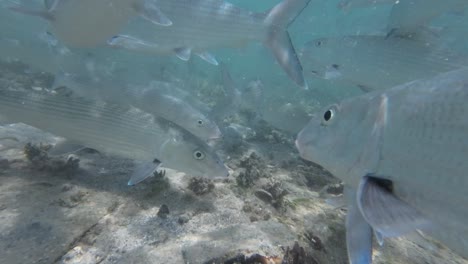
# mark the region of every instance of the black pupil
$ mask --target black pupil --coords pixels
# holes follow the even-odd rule
[[[198,123],[201,124],[203,123],[202,120],[198,120]]]
[[[331,119],[332,115],[332,114],[331,110],[327,110],[324,115],[324,119],[325,121],[329,121]]]
[[[202,156],[201,152],[196,152],[196,154],[195,154],[197,158],[200,158]]]

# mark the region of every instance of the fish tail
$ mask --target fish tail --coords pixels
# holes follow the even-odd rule
[[[268,33],[264,43],[273,53],[280,65],[294,82],[304,89],[309,89],[303,75],[303,69],[290,38],[287,28],[306,7],[311,0],[284,0],[268,11],[264,20],[264,22],[268,28]]]

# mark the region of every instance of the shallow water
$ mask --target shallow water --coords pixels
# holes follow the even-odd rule
[[[388,88],[386,83],[380,87],[375,79],[368,86],[364,77],[387,75],[394,85],[399,80],[414,80],[410,74],[417,70],[419,79],[433,77],[437,65],[451,63],[452,70],[468,66],[468,49],[466,5],[432,16],[410,34],[398,35],[398,29],[389,31],[387,26],[392,10],[392,4],[365,4],[349,9],[339,9],[340,0],[326,1],[312,0],[289,25],[288,31],[309,89],[300,88],[280,65],[262,40],[235,47],[210,47],[209,51],[220,65],[212,65],[197,55],[197,47],[192,48],[189,61],[179,59],[175,51],[165,54],[113,48],[104,43],[91,47],[71,47],[55,37],[53,23],[42,18],[13,11],[7,8],[18,2],[25,9],[44,11],[42,1],[0,1],[0,99],[9,92],[85,101],[97,104],[117,105],[123,110],[143,108],[133,96],[144,88],[155,89],[157,93],[179,99],[216,123],[223,136],[208,142],[194,137],[189,125],[184,126],[162,113],[150,113],[162,131],[158,146],[148,146],[153,154],[149,162],[161,161],[161,166],[149,178],[132,187],[126,184],[142,160],[134,160],[131,154],[123,155],[71,138],[74,148],[53,153],[54,146],[67,139],[67,133],[57,134],[21,123],[25,118],[19,115],[0,113],[0,263],[348,263],[345,222],[348,207],[339,199],[343,194],[343,183],[319,164],[301,158],[295,144],[296,136],[312,117],[322,114],[322,108],[345,99]],[[466,259],[432,237],[418,231],[399,237],[386,238],[383,247],[374,242],[372,263],[468,263]],[[385,49],[385,55],[358,60],[349,54],[366,54],[367,50],[355,50],[352,45],[323,45],[320,49],[306,50],[311,41],[342,38],[346,36],[376,36],[380,38],[400,38],[420,44],[430,51],[421,52],[428,63],[414,64],[414,52],[404,57],[405,51]],[[198,147],[187,154],[175,146],[191,141],[207,149],[206,157],[217,157],[225,166],[230,176],[194,177],[190,172],[195,170],[185,157],[200,159],[202,170],[213,172],[212,163],[203,163],[205,156],[197,156]],[[157,45],[159,25],[149,22],[133,10],[133,15],[121,29],[121,35],[146,36]],[[257,18],[282,1],[275,0],[261,1],[233,0],[232,4],[259,14],[250,16]],[[67,113],[79,109],[59,109],[63,129],[83,130]],[[213,38],[214,31],[187,28],[185,45],[204,36]],[[100,118],[109,132],[115,124],[97,111],[88,118]],[[428,7],[416,6],[408,12],[416,16],[426,13]],[[376,41],[365,45],[373,54],[381,48]],[[165,166],[165,160],[173,161],[175,156],[184,164]],[[343,54],[338,65],[330,54]],[[260,83],[255,89],[247,86],[253,81]],[[229,74],[228,80],[221,70],[223,66]],[[29,102],[25,101],[16,102],[17,108]],[[207,14],[222,17],[222,11]],[[177,27],[178,17],[169,17]],[[173,110],[183,112],[179,103]],[[458,209],[466,213],[466,205]],[[457,58],[456,65],[448,59]]]

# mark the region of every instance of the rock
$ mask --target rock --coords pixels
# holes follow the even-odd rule
[[[167,218],[167,215],[170,213],[169,210],[168,206],[166,204],[162,204],[157,214],[157,216],[164,219],[165,218]]]
[[[182,225],[189,222],[190,220],[190,216],[188,214],[184,214],[180,216],[179,215],[178,222],[181,226]]]
[[[293,247],[291,248],[288,247],[285,254],[283,258],[282,264],[318,264],[320,263],[311,256],[311,255],[307,254],[304,248],[299,246],[299,244],[296,240]]]

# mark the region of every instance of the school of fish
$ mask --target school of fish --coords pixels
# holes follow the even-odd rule
[[[67,154],[88,147],[104,153],[134,160],[135,166],[127,185],[135,185],[152,176],[163,167],[200,177],[223,178],[229,176],[229,169],[224,163],[222,146],[234,146],[259,134],[254,130],[264,122],[294,138],[300,157],[320,165],[342,181],[347,212],[345,225],[348,259],[351,264],[372,264],[373,238],[382,246],[386,237],[398,237],[419,230],[438,240],[464,258],[468,258],[468,184],[468,52],[462,48],[468,43],[463,30],[468,24],[468,0],[335,0],[332,6],[336,14],[350,17],[363,10],[378,10],[386,13],[385,23],[373,26],[371,30],[351,29],[339,34],[326,34],[327,27],[307,27],[298,33],[296,20],[314,25],[311,11],[322,12],[326,1],[294,0],[276,1],[267,11],[259,12],[220,0],[40,0],[30,1],[0,0],[0,60],[23,62],[36,71],[53,74],[54,79],[44,90],[0,88],[0,115],[2,123],[24,123],[66,139],[51,150],[51,154]],[[259,73],[244,72],[232,62],[249,45],[268,50],[267,55],[277,72],[268,73],[285,79],[286,85],[275,85],[275,79],[261,78],[262,63],[258,62]],[[216,95],[193,89],[192,76],[212,78],[198,67],[211,67],[223,91]],[[244,123],[237,120],[239,113],[248,113]],[[444,26],[448,22],[458,21],[459,27]]]

